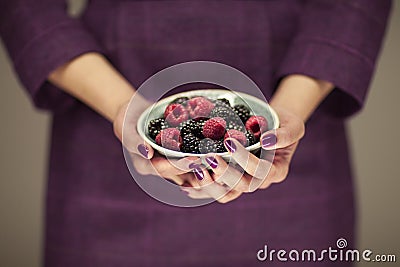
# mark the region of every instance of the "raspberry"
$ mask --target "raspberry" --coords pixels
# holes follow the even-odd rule
[[[251,115],[250,116],[250,111],[248,107],[244,105],[235,105],[233,109],[234,109],[235,112],[239,117],[244,124],[248,119],[249,119]]]
[[[259,139],[261,134],[266,131],[267,131],[268,127],[268,123],[266,119],[264,117],[260,116],[251,116],[246,122],[245,127],[246,125],[246,129],[252,133],[256,139]]]
[[[236,130],[228,130],[225,134],[224,139],[229,138],[233,138],[240,142],[243,146],[246,146],[247,144],[247,139],[244,133],[240,131]]]
[[[164,113],[164,116],[169,125],[173,126],[177,126],[182,122],[186,121],[187,120],[189,116],[188,112],[183,105],[174,103],[168,105]]]
[[[182,143],[182,138],[181,138],[179,130],[175,128],[168,128],[161,130],[161,132],[156,136],[155,140],[158,145],[160,145],[165,148],[173,150],[179,151]]]
[[[191,118],[196,119],[194,118],[204,117],[208,117],[215,106],[212,102],[207,99],[203,97],[194,97],[188,101],[187,107]]]
[[[219,117],[215,117],[206,121],[203,127],[202,133],[206,138],[210,138],[216,140],[222,138],[224,135],[226,127],[226,122],[223,118]]]

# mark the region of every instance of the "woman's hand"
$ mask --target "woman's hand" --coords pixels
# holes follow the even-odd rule
[[[231,201],[239,197],[242,193],[253,192],[259,188],[264,189],[268,187],[273,183],[281,183],[287,176],[291,160],[299,141],[304,136],[304,124],[302,119],[295,115],[284,109],[275,108],[280,118],[280,127],[275,130],[269,131],[263,134],[260,139],[261,145],[263,150],[259,158],[248,151],[237,140],[230,138],[225,140],[225,145],[234,160],[241,167],[238,168],[232,164],[226,163],[221,157],[210,154],[204,159],[212,169],[211,175],[205,169],[204,174],[206,179],[199,181],[201,189],[191,188],[182,188],[193,198],[216,198],[219,202],[224,203]],[[224,192],[221,188],[216,194],[215,189],[218,185],[226,190]],[[211,187],[209,184],[215,184]]]
[[[331,82],[316,79],[302,75],[293,74],[286,77],[282,80],[270,103],[277,113],[280,119],[280,126],[278,129],[266,132],[261,136],[260,141],[263,149],[260,158],[248,152],[239,142],[234,139],[227,139],[225,146],[232,154],[233,159],[237,162],[240,168],[231,164],[227,164],[221,157],[210,155],[205,159],[212,168],[212,174],[205,172],[204,176],[209,178],[207,182],[220,185],[223,184],[226,189],[227,195],[220,194],[218,201],[223,203],[228,202],[238,197],[244,192],[252,192],[259,188],[264,189],[268,187],[273,183],[278,183],[283,181],[286,177],[288,173],[291,161],[300,139],[303,137],[305,129],[304,123],[323,99],[333,90],[334,86]],[[204,186],[199,189],[193,188],[184,188],[191,198],[205,198],[214,197],[215,193],[210,191],[211,186]]]
[[[137,172],[143,175],[156,175],[173,181],[177,184],[181,185],[189,183],[198,186],[194,175],[191,168],[193,164],[199,165],[202,161],[197,157],[189,157],[177,160],[175,159],[169,159],[155,152],[152,147],[141,138],[136,129],[137,125],[137,120],[144,110],[152,104],[140,97],[140,99],[136,99],[137,95],[135,95],[131,101],[131,106],[129,102],[125,103],[118,109],[117,114],[113,122],[114,132],[116,136],[123,144],[125,148],[129,151],[133,165]]]

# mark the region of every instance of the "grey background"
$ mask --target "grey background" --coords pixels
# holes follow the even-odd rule
[[[396,5],[393,11],[390,25],[366,107],[362,113],[349,121],[354,169],[357,176],[356,180],[358,212],[358,244],[361,249],[369,248],[376,253],[395,253],[400,262],[400,235],[399,231],[400,221],[399,207],[400,201],[398,190],[400,186],[399,158],[398,154],[400,131],[399,121],[400,77],[400,7]],[[29,266],[36,267],[41,264],[45,182],[49,147],[48,143],[51,117],[45,113],[35,110],[14,75],[7,56],[1,44],[0,49],[0,120],[2,124],[0,132],[0,266],[15,267]],[[360,263],[359,266],[375,266],[380,264],[374,263]],[[382,266],[395,266],[395,264],[382,263]]]

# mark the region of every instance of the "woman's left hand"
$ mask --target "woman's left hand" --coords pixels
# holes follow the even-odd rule
[[[300,139],[304,136],[305,130],[304,123],[302,119],[296,115],[286,110],[274,107],[280,119],[280,128],[266,132],[260,138],[262,149],[260,158],[247,151],[237,140],[230,138],[225,140],[225,145],[234,160],[243,170],[225,162],[221,157],[210,154],[204,159],[212,169],[210,173],[205,169],[198,169],[194,171],[200,171],[204,179],[199,180],[200,188],[188,187],[181,188],[188,193],[189,197],[196,198],[214,198],[221,203],[225,203],[233,200],[237,198],[243,193],[253,192],[258,189],[263,189],[267,188],[273,183],[281,183],[287,176],[291,160]]]

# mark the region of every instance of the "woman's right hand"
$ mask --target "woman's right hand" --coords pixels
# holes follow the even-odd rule
[[[132,101],[134,104],[129,105],[130,102],[126,102],[119,108],[113,124],[115,136],[123,143],[125,148],[129,151],[134,167],[139,174],[146,175],[156,175],[171,180],[180,185],[188,184],[197,186],[197,179],[193,172],[193,167],[201,164],[200,158],[196,157],[187,157],[180,159],[169,159],[154,151],[152,147],[141,138],[136,129],[137,124],[137,120],[144,110],[149,107],[152,103],[137,95],[135,95]],[[128,107],[129,109],[129,113],[127,113]],[[141,99],[134,99],[137,97]]]

